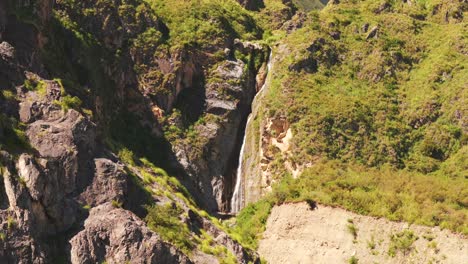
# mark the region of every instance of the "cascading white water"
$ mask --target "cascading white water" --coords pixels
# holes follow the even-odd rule
[[[246,131],[245,131],[240,152],[237,171],[236,174],[236,183],[233,195],[231,201],[231,213],[235,214],[239,212],[242,208],[243,204],[244,191],[243,184],[243,174],[242,176],[244,151],[246,142],[247,135]],[[256,99],[262,92],[267,85],[269,74],[271,70],[272,52],[270,52],[267,65],[267,77],[262,87],[256,94],[252,102],[253,103]],[[249,114],[246,125],[246,130],[249,125],[250,119],[251,121],[252,114]]]

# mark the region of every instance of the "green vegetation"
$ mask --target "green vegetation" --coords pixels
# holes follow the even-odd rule
[[[419,237],[415,236],[413,232],[409,230],[404,230],[404,231],[391,235],[391,242],[388,253],[390,257],[395,257],[398,252],[400,252],[405,256],[409,254],[409,253],[413,248],[413,244],[418,238]]]
[[[146,0],[152,7],[156,13],[168,26],[170,30],[170,42],[172,46],[176,47],[185,45],[202,47],[207,46],[213,46],[223,42],[227,39],[238,38],[248,40],[252,40],[261,36],[261,29],[257,26],[255,21],[251,14],[240,6],[235,0],[214,0],[192,1],[164,0]]]
[[[272,206],[278,204],[311,200],[324,204],[342,207],[360,214],[381,217],[396,221],[405,221],[412,223],[445,228],[468,235],[467,211],[463,209],[466,203],[468,184],[465,179],[453,179],[430,176],[415,172],[405,172],[389,167],[378,169],[332,161],[317,164],[306,170],[296,181],[289,176],[287,176],[273,188],[273,193],[254,204],[249,205],[241,211],[237,217],[232,236],[251,248],[255,249],[263,231]],[[353,237],[358,234],[354,224],[350,223],[348,228]]]
[[[358,230],[354,223],[353,219],[348,219],[348,223],[347,227],[348,231],[353,237],[354,240],[353,241],[355,242],[357,238],[358,232],[357,234]]]
[[[239,213],[236,218],[235,226],[230,230],[229,230],[232,237],[243,244],[245,246],[251,249],[257,249],[258,245],[258,240],[265,229],[266,222],[269,215],[274,202],[273,200],[268,198],[253,204],[250,204]]]
[[[66,112],[70,109],[79,109],[82,103],[82,102],[79,98],[75,96],[66,95],[62,97],[61,98],[59,101],[55,101],[56,104],[58,105]]]
[[[269,205],[310,200],[324,204],[341,207],[360,214],[382,217],[392,220],[440,227],[468,235],[467,165],[468,155],[468,136],[463,118],[467,113],[466,102],[468,71],[465,52],[466,40],[463,34],[466,23],[455,13],[463,9],[458,1],[416,1],[413,6],[400,1],[384,1],[389,5],[379,12],[382,2],[368,1],[340,1],[339,5],[328,6],[321,11],[310,11],[302,28],[289,34],[276,30],[271,40],[281,44],[274,52],[277,59],[261,115],[262,119],[286,116],[294,134],[287,159],[294,164],[303,165],[313,161],[313,167],[304,170],[298,179],[293,179],[284,164],[286,158],[277,150],[269,169],[279,184],[273,187],[273,194],[260,202]],[[268,210],[258,209],[251,205],[241,212],[235,227],[250,235],[245,238],[255,240],[264,227],[261,220],[250,228],[245,223],[259,217],[263,218]],[[375,37],[367,37],[373,26],[379,30]],[[247,242],[253,246],[257,242]]]
[[[433,241],[435,238],[435,236],[431,233],[427,233],[422,236],[422,237],[427,240],[429,241]]]
[[[466,234],[468,233],[468,226],[466,220],[468,216],[468,212],[465,210],[468,184],[465,179],[453,179],[430,176],[415,172],[402,171],[387,167],[376,169],[363,166],[331,161],[318,164],[304,171],[301,177],[297,180],[286,177],[278,188],[281,192],[276,192],[280,202],[297,201],[309,199],[325,204],[340,206],[363,215],[369,215],[387,218],[391,220],[434,226],[438,226]]]
[[[7,219],[7,230],[9,231],[16,227],[17,223],[16,221],[12,216],[8,216]]]
[[[40,95],[44,97],[47,91],[47,84],[42,80],[30,79],[26,79],[23,84],[25,88],[29,91],[35,91]]]
[[[6,100],[14,100],[16,96],[15,95],[11,90],[2,90],[1,93],[2,97]]]
[[[26,187],[27,185],[26,180],[22,177],[18,177],[18,180],[21,186]]]
[[[116,200],[112,200],[111,203],[113,207],[118,208],[122,208],[123,204],[122,202]]]
[[[370,240],[367,241],[367,245],[370,250],[373,251],[374,251],[376,247],[376,243],[375,240],[374,235],[372,235]]]
[[[171,176],[164,170],[156,166],[146,158],[140,158],[128,149],[124,148],[119,151],[119,157],[124,163],[128,165],[127,172],[145,192],[154,198],[169,200],[162,204],[155,204],[154,199],[150,199],[145,207],[147,212],[145,219],[150,229],[158,233],[163,240],[172,244],[190,256],[192,251],[197,248],[206,253],[216,255],[221,263],[236,263],[234,255],[223,246],[217,244],[210,235],[202,230],[198,233],[193,231],[191,225],[181,219],[187,219],[187,208],[197,215],[210,219],[218,228],[224,229],[217,219],[212,217],[207,213],[199,209],[187,189],[181,184],[177,178]]]
[[[2,113],[0,113],[0,127],[4,134],[0,134],[0,148],[8,151],[11,153],[15,154],[20,151],[26,151],[30,150],[29,142],[26,135],[24,131],[25,130],[25,126],[12,117],[8,117]]]
[[[194,242],[191,238],[190,231],[186,225],[181,222],[180,216],[183,212],[177,205],[168,203],[164,205],[157,205],[151,206],[147,208],[148,214],[145,219],[148,224],[149,228],[155,230],[165,240],[170,242],[187,254],[189,254],[194,247]]]
[[[429,248],[433,249],[435,253],[438,253],[439,251],[438,246],[436,241],[432,241],[428,243],[427,246]]]
[[[64,86],[64,82],[68,86],[69,84],[72,88],[75,85],[70,82],[59,79],[53,79],[61,88],[61,96],[60,100],[55,101],[54,103],[62,108],[66,113],[70,109],[74,109],[79,110],[82,103],[81,99],[76,96],[72,96],[68,94]],[[30,79],[26,79],[23,85],[26,90],[31,91],[35,91],[42,97],[46,95],[47,91],[47,84],[44,80]],[[8,94],[9,91],[7,91],[3,94]],[[12,98],[11,94],[9,97]]]
[[[304,10],[308,12],[316,9],[320,9],[324,8],[326,4],[319,0],[294,0],[294,2],[297,6],[299,9]]]
[[[212,255],[217,256],[221,264],[222,263],[228,264],[231,263],[237,263],[237,260],[235,256],[229,251],[228,251],[226,247],[220,245],[216,245],[212,237],[203,230],[200,230],[201,233],[200,238],[201,242],[199,245],[200,250],[205,253],[208,254]]]
[[[353,256],[348,260],[348,263],[351,264],[357,264],[359,263],[359,259],[357,257]]]

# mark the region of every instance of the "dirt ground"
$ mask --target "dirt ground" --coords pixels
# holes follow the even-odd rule
[[[453,263],[468,264],[468,238],[441,229],[395,222],[367,216],[363,216],[338,208],[333,208],[320,205],[313,211],[306,202],[297,204],[286,204],[274,207],[267,223],[267,227],[259,246],[259,254],[271,264],[282,263],[295,264],[302,263],[426,263]]]

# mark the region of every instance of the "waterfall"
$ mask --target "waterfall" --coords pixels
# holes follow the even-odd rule
[[[234,192],[231,201],[231,213],[236,214],[242,209],[243,205],[244,190],[243,185],[243,177],[242,173],[243,167],[243,160],[246,141],[247,135],[247,127],[248,127],[252,117],[252,113],[250,113],[248,117],[246,125],[243,139],[238,162],[238,166],[236,174],[236,182]],[[261,88],[256,94],[252,102],[252,105],[256,99],[263,91],[267,85],[268,78],[271,68],[272,51],[270,53],[268,58],[267,69],[267,76],[263,85]]]

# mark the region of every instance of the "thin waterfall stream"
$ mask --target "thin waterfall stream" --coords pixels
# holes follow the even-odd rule
[[[231,214],[237,214],[241,210],[243,206],[244,194],[244,183],[243,185],[244,176],[242,172],[243,170],[243,160],[245,151],[245,147],[247,135],[247,129],[252,118],[252,112],[248,116],[245,128],[244,135],[238,161],[238,166],[236,174],[236,182],[235,187],[231,201]],[[267,69],[267,75],[264,82],[263,86],[261,88],[256,94],[252,102],[253,105],[259,95],[261,95],[268,83],[268,79],[270,75],[272,58],[272,53],[271,51],[268,58]]]

